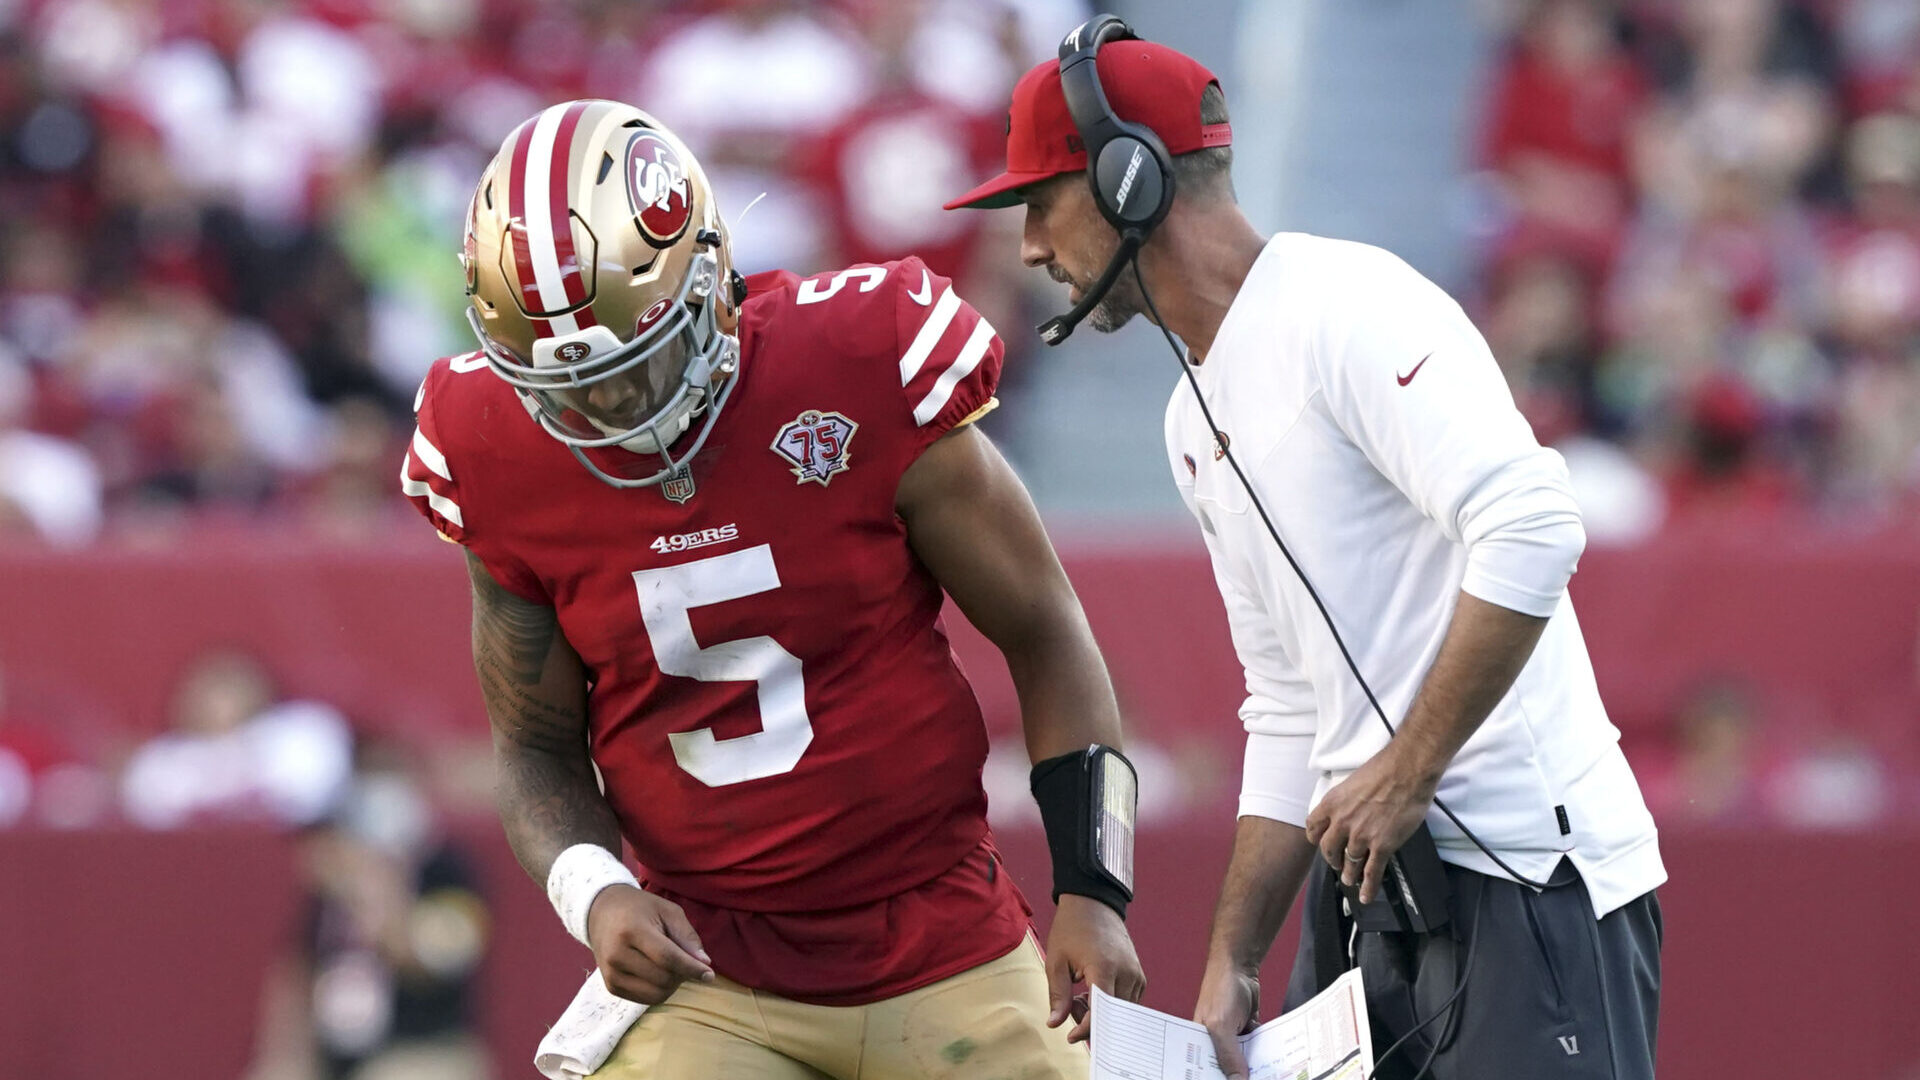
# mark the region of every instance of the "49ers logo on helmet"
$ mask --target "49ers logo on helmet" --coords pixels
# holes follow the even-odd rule
[[[690,182],[677,151],[657,134],[641,130],[634,136],[628,147],[626,169],[629,195],[643,234],[649,243],[658,248],[668,248],[684,234],[692,215]]]
[[[577,341],[563,343],[555,349],[556,359],[565,364],[576,364],[587,359],[591,351],[590,347],[584,342]]]

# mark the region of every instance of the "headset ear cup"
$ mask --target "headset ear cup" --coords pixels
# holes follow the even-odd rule
[[[1148,217],[1142,224],[1142,228],[1150,230],[1162,222],[1170,211],[1175,193],[1176,180],[1170,156],[1166,151],[1157,136],[1151,136],[1146,142],[1153,160],[1159,182],[1156,192],[1157,199]]]
[[[1146,126],[1120,120],[1112,111],[1098,78],[1097,57],[1101,44],[1113,40],[1138,40],[1133,31],[1116,16],[1100,15],[1077,28],[1062,43],[1060,51],[1060,84],[1069,112],[1088,154],[1087,176],[1094,199],[1103,217],[1119,231],[1144,233],[1159,224],[1171,209],[1174,184],[1171,159],[1158,135]]]
[[[1097,192],[1109,219],[1121,227],[1140,227],[1155,218],[1165,197],[1169,177],[1150,146],[1132,136],[1121,136],[1110,141],[1102,147],[1094,168]]]
[[[1123,124],[1121,132],[1104,144],[1089,168],[1097,201],[1103,214],[1116,228],[1149,230],[1164,220],[1172,204],[1175,180],[1170,158],[1156,134],[1141,125]]]

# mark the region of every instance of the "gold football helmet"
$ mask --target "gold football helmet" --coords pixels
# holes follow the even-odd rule
[[[470,303],[467,316],[492,371],[515,388],[532,417],[598,478],[617,487],[655,486],[681,473],[704,443],[730,392],[739,354],[735,333],[745,286],[732,267],[728,236],[704,173],[692,154],[663,124],[636,108],[612,101],[582,100],[552,106],[515,128],[483,173],[469,208],[462,254]],[[662,467],[638,478],[614,475],[583,451],[610,447],[661,458]],[[669,449],[703,415],[699,434],[677,459]]]

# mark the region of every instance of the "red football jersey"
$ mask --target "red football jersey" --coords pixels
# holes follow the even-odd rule
[[[467,547],[516,595],[557,608],[559,624],[590,672],[589,738],[608,798],[654,889],[682,902],[722,974],[807,1001],[874,1000],[948,976],[1013,949],[1028,925],[1025,902],[993,865],[980,776],[987,746],[982,716],[939,623],[943,591],[912,552],[893,504],[900,477],[927,446],[992,403],[1003,347],[991,327],[916,258],[801,279],[785,271],[754,276],[741,318],[738,380],[685,486],[617,490],[589,474],[476,355],[437,362],[423,385],[402,484],[442,533]],[[803,913],[831,913],[831,927],[805,923]],[[939,898],[935,904],[905,902],[917,889]]]

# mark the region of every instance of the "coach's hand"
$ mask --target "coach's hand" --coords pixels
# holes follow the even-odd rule
[[[628,885],[613,885],[602,890],[595,898],[588,913],[587,936],[599,970],[609,990],[617,996],[646,1005],[656,1005],[666,1000],[679,984],[690,979],[709,983],[714,977],[711,962],[682,909],[677,904]]]
[[[1224,958],[1216,957],[1210,960],[1202,981],[1193,1019],[1207,1028],[1221,1070],[1229,1080],[1247,1080],[1249,1070],[1237,1038],[1253,1028],[1259,1016],[1259,984],[1257,976],[1241,970]]]
[[[1418,827],[1436,794],[1441,769],[1423,764],[1396,739],[1331,789],[1306,819],[1306,835],[1346,885],[1360,884],[1361,903],[1371,903],[1377,894],[1389,859]]]
[[[1074,984],[1083,981],[1123,1000],[1139,1002],[1146,986],[1142,969],[1124,922],[1113,909],[1096,899],[1075,894],[1061,894],[1048,937],[1046,955],[1050,1008],[1048,1027],[1057,1027],[1071,1016],[1077,1023],[1068,1036],[1071,1043],[1087,1039],[1091,1016],[1084,999],[1073,994]]]

